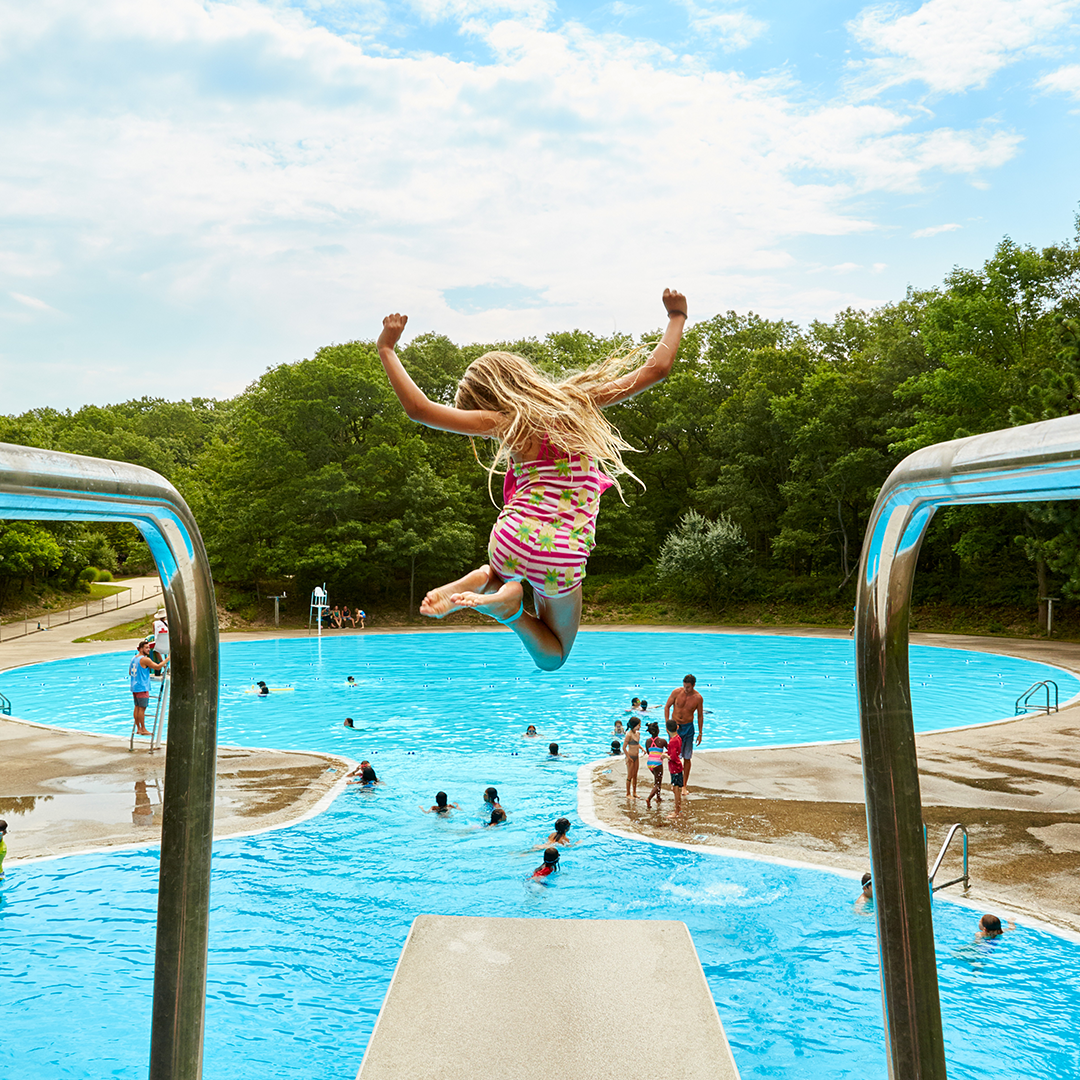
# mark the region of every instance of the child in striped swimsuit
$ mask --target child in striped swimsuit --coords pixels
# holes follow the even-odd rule
[[[669,320],[662,338],[643,365],[636,366],[636,355],[616,357],[555,383],[524,358],[505,352],[486,353],[470,364],[458,386],[454,408],[428,399],[406,372],[394,350],[408,319],[398,313],[385,317],[378,343],[379,358],[409,418],[432,428],[498,440],[498,447],[488,478],[502,462],[507,465],[503,508],[492,530],[488,552],[489,562],[454,582],[427,593],[419,612],[438,619],[467,606],[488,615],[514,630],[539,668],[555,671],[565,663],[577,635],[581,612],[581,583],[593,544],[600,495],[621,472],[632,475],[622,460],[622,452],[631,449],[599,411],[632,397],[668,376],[687,319],[685,296],[667,289],[662,296]],[[536,614],[524,611],[522,581],[532,585]]]

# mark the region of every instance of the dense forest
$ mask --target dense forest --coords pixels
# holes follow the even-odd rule
[[[844,310],[831,321],[807,327],[729,311],[689,325],[672,377],[659,387],[609,411],[609,417],[638,452],[628,460],[641,485],[624,478],[624,499],[606,494],[589,569],[594,589],[695,601],[717,613],[746,596],[798,603],[818,598],[851,606],[863,532],[878,488],[903,455],[935,442],[1080,411],[1080,218],[1077,237],[1041,250],[1004,240],[981,269],[955,269],[938,288],[911,290],[901,299],[871,312]],[[123,460],[156,469],[176,485],[197,515],[217,582],[259,596],[283,589],[303,598],[314,583],[329,582],[331,594],[414,609],[424,591],[483,561],[493,509],[483,445],[410,423],[385,380],[372,340],[322,347],[312,358],[272,369],[230,401],[145,399],[66,412],[44,409],[0,418],[0,441]],[[945,510],[934,519],[921,555],[916,600],[980,606],[1037,606],[1040,596],[1080,597],[1080,508],[1070,503]],[[72,588],[98,570],[148,570],[148,552],[133,528],[0,521],[0,607],[42,580]],[[522,353],[553,373],[583,366],[633,342],[575,331],[522,341],[459,346],[435,333],[417,337],[400,354],[427,395],[449,403],[465,365],[492,346]]]

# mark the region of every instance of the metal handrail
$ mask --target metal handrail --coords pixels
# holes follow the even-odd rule
[[[1080,415],[1076,415],[939,444],[916,452],[899,464],[883,485],[871,515],[861,553],[855,635],[862,757],[881,970],[889,1076],[894,1080],[947,1080],[926,854],[909,681],[908,638],[912,584],[920,546],[933,514],[940,506],[1052,501],[1080,498]]]
[[[958,823],[952,825],[942,846],[929,876],[930,892],[934,893],[963,881],[965,891],[969,889],[968,857],[968,833],[966,827],[962,824]],[[962,876],[939,885],[934,886],[934,880],[952,840],[957,831],[961,831],[963,836],[963,872]]]
[[[10,716],[12,712],[12,708],[10,700],[2,694],[0,694],[0,714]]]
[[[216,765],[216,726],[218,695],[218,632],[214,591],[205,550],[192,514],[175,488],[156,472],[130,464],[0,443],[0,519],[132,522],[148,544],[163,585],[164,601],[172,636],[172,690],[169,706],[169,736],[163,803],[149,1080],[197,1080],[201,1076],[205,1005],[211,856]]]
[[[1044,711],[1049,715],[1051,711],[1055,712],[1059,711],[1058,704],[1059,700],[1057,683],[1050,679],[1037,682],[1030,687],[1016,699],[1014,706],[1014,715],[1026,714],[1030,711],[1029,702],[1031,697],[1041,688],[1045,689],[1046,697],[1046,705],[1041,707],[1039,711]],[[1050,698],[1050,687],[1053,687],[1053,706],[1051,709]]]

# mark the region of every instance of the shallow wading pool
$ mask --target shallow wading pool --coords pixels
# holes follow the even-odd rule
[[[568,667],[553,676],[535,672],[510,633],[361,635],[229,644],[223,648],[220,743],[323,751],[370,758],[386,784],[372,791],[351,787],[323,814],[283,830],[215,844],[204,1076],[209,1080],[345,1080],[354,1076],[411,921],[419,912],[560,918],[662,918],[688,924],[743,1077],[884,1077],[885,1061],[873,920],[853,913],[854,883],[832,874],[623,839],[581,824],[576,809],[578,767],[607,753],[612,723],[633,696],[645,696],[656,713],[687,671],[694,671],[707,705],[704,747],[765,745],[857,737],[851,641],[693,633],[582,633]],[[157,850],[144,849],[11,866],[0,888],[0,1078],[143,1077],[148,1054],[157,880]],[[1028,927],[976,949],[974,912],[939,899],[934,910],[951,1078],[1067,1077],[1080,1073],[1080,1039],[1070,1018],[1080,1009],[1080,945]],[[990,654],[912,648],[912,685],[918,731],[1011,716],[1015,697],[1039,678],[1055,678],[1066,700],[1080,689],[1077,679],[1056,669]],[[22,718],[125,736],[131,728],[125,653],[23,668],[0,676],[0,686]],[[636,1037],[656,1040],[660,1071],[678,1036],[651,1031],[646,957],[640,970],[627,970],[625,997],[596,1005]],[[574,822],[560,872],[547,888],[525,883],[554,819],[562,814]],[[508,825],[483,829],[482,789],[494,784],[510,816]],[[440,788],[462,807],[447,820],[420,813]],[[246,692],[257,678],[288,691],[262,699]],[[547,742],[558,741],[565,757],[549,759]],[[521,737],[528,723],[538,726],[539,739]]]

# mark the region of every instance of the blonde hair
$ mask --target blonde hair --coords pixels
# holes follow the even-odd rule
[[[493,411],[504,418],[494,433],[500,444],[488,470],[490,495],[491,479],[499,467],[510,462],[512,452],[527,447],[535,438],[545,438],[552,447],[592,458],[598,469],[612,480],[621,497],[618,475],[625,474],[642,483],[624,463],[622,453],[636,449],[627,443],[603,415],[595,400],[597,391],[638,365],[646,346],[640,346],[626,353],[614,354],[583,371],[571,373],[557,383],[523,356],[498,350],[484,354],[470,364],[459,382],[454,404],[461,409]]]

